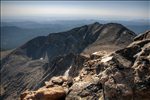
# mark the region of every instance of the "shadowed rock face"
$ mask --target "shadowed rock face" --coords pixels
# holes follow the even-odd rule
[[[74,76],[70,73],[73,73],[72,68],[76,69],[74,65],[74,68],[73,66],[69,68],[69,75],[65,76],[62,76],[52,77],[49,81],[45,82],[45,86],[44,86],[40,88],[35,91],[27,91],[21,94],[21,100],[27,100],[29,99],[38,100],[37,95],[40,94],[44,94],[39,96],[43,100],[49,100],[46,98],[57,98],[53,100],[63,100],[61,99],[70,100],[149,100],[150,96],[150,38],[148,37],[143,38],[145,39],[136,40],[128,46],[127,47],[120,50],[118,50],[110,54],[105,53],[101,51],[93,53],[92,55],[84,57],[80,55],[80,57],[85,59],[87,59],[83,61],[79,60],[83,63],[79,64],[80,70],[75,71],[79,73]],[[144,34],[145,35],[149,35],[150,33],[145,33],[140,36],[135,37],[142,38]],[[60,99],[58,98],[63,97]]]
[[[121,100],[119,99],[126,100],[148,100],[150,97],[150,90],[149,92],[150,86],[150,37],[148,37],[150,34],[150,32],[146,32],[141,35],[136,37],[135,40],[135,41],[125,48],[117,51],[110,56],[114,57],[105,65],[106,69],[102,72],[100,74],[100,80],[103,84],[104,85],[105,97],[111,100]],[[144,38],[142,37],[145,36]]]
[[[51,96],[52,91],[54,95],[59,95],[60,93],[57,93],[58,90],[52,89],[55,88],[60,88],[59,91],[64,91],[65,92],[61,92],[62,95],[61,96],[66,98],[64,99],[67,100],[106,100],[149,100],[150,96],[150,38],[146,36],[146,38],[138,40],[136,40],[128,46],[127,47],[120,50],[118,50],[110,54],[105,53],[101,51],[93,53],[90,57],[84,56],[84,61],[80,66],[81,70],[75,70],[79,73],[75,76],[70,75],[75,71],[70,70],[75,67],[73,67],[69,68],[69,72],[70,72],[68,76],[59,76],[51,78],[49,81],[45,82],[45,86],[35,91],[27,91],[21,94],[21,99],[24,100],[33,99],[38,100],[37,98],[37,94],[39,94],[39,91],[43,90],[41,94],[43,94],[49,90],[49,94],[41,98],[45,100],[48,100],[43,98],[49,97],[53,98],[52,94]],[[60,96],[55,96],[55,97],[59,97],[55,100],[59,100]],[[142,36],[146,34],[149,35],[150,33],[146,33],[141,35]],[[138,36],[137,37],[141,38],[142,37]]]
[[[83,66],[81,65],[88,59],[90,59],[88,57],[79,55],[77,54],[83,53],[87,54],[95,52],[101,50],[108,50],[112,51],[117,50],[120,48],[124,47],[130,43],[131,43],[135,35],[134,33],[123,26],[119,24],[114,23],[104,24],[104,25],[97,23],[93,23],[95,24],[86,25],[81,27],[75,28],[69,31],[58,33],[51,34],[47,36],[41,36],[33,39],[28,42],[19,48],[15,50],[2,60],[1,65],[1,72],[2,77],[1,81],[1,85],[4,89],[3,97],[7,100],[11,99],[16,99],[20,94],[22,92],[27,89],[34,90],[38,88],[42,85],[44,81],[49,79],[54,76],[62,75],[72,66],[70,70],[69,75],[73,77],[77,76],[79,72]]]
[[[137,38],[134,38],[134,42],[135,41],[141,40],[148,39],[150,38],[150,31],[146,31],[146,32],[135,37]]]
[[[28,42],[27,43],[16,50],[13,52],[16,54],[25,54],[24,55],[33,59],[39,59],[43,57],[43,58],[47,55],[49,59],[50,60],[56,56],[61,55],[72,53],[79,53],[81,52],[89,46],[102,47],[99,45],[111,45],[115,46],[117,50],[121,45],[121,47],[125,47],[127,45],[132,42],[133,39],[136,35],[131,31],[126,28],[120,24],[113,23],[105,24],[103,25],[96,22],[96,23],[88,25],[86,25],[81,27],[75,28],[69,31],[59,33],[51,34],[47,36],[41,36],[34,39]],[[93,48],[88,48],[91,49]],[[91,53],[93,52],[92,50]]]

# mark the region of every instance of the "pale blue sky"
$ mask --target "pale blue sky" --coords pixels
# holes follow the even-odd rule
[[[27,19],[34,18],[54,18],[62,20],[65,19],[98,19],[102,18],[107,19],[124,19],[128,20],[133,19],[150,19],[150,1],[2,1],[1,4],[1,15],[3,19],[8,18],[23,18]]]

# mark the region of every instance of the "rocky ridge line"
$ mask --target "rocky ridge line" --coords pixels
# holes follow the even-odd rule
[[[125,48],[120,50],[118,50],[113,53],[109,54],[106,52],[96,52],[89,56],[86,56],[88,60],[85,62],[83,62],[82,68],[77,76],[73,77],[69,75],[70,76],[59,76],[51,78],[49,82],[45,82],[45,86],[41,88],[36,91],[27,91],[21,94],[21,100],[27,100],[29,99],[38,100],[39,98],[43,100],[62,100],[62,99],[69,100],[75,99],[76,100],[109,100],[149,100],[150,96],[150,36],[150,31],[147,31],[147,32],[135,38],[135,41]],[[61,92],[61,94],[57,93],[57,89],[53,89],[58,87]],[[57,98],[51,99],[51,96]],[[54,92],[52,93],[51,88]],[[50,91],[48,95],[48,92],[45,91]],[[38,91],[43,91],[41,92]],[[44,99],[43,98],[44,95]]]

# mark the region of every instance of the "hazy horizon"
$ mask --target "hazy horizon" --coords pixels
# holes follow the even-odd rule
[[[9,20],[16,20],[43,21],[62,20],[109,20],[149,20],[150,18],[150,2],[148,1],[1,1],[1,17],[2,21]]]

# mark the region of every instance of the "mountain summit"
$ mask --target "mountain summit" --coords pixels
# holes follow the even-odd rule
[[[20,98],[23,100],[33,99],[34,100],[149,100],[150,96],[150,36],[150,31],[148,31],[136,37],[132,43],[126,47],[109,54],[105,54],[101,51],[92,54],[95,54],[90,58],[86,57],[85,60],[79,59],[78,59],[80,64],[75,65],[75,63],[69,67],[66,71],[64,75],[59,76],[55,76],[48,80],[43,87],[41,87],[35,91],[26,91],[21,94]],[[76,66],[80,66],[80,70],[78,70],[78,74],[76,76],[72,76],[72,72],[73,73],[77,72],[71,69],[76,69]]]
[[[96,49],[99,47],[103,50],[104,49],[104,50],[111,48],[108,46],[110,46],[115,50],[121,47],[121,48],[124,47],[130,43],[136,35],[131,31],[124,27],[123,25],[114,23],[110,23],[102,25],[97,22],[92,24],[79,27],[73,29],[65,32],[55,33],[51,34],[47,36],[42,36],[35,38],[28,42],[24,45],[14,51],[14,53],[21,53],[28,57],[33,59],[37,59],[44,58],[46,54],[48,55],[49,59],[51,59],[56,56],[58,55],[62,55],[70,53],[80,53],[84,51],[90,53],[97,51]],[[90,48],[90,52],[87,50],[86,49],[87,47]]]
[[[22,46],[16,49],[3,59],[1,63],[1,74],[2,78],[1,81],[1,85],[3,89],[2,97],[6,99],[4,100],[12,100],[18,98],[21,92],[25,91],[26,89],[33,90],[37,89],[38,88],[43,85],[44,82],[54,76],[63,75],[65,74],[68,69],[72,70],[71,76],[74,77],[78,75],[78,71],[81,70],[83,62],[87,61],[85,60],[86,56],[85,55],[90,55],[95,52],[100,51],[112,52],[121,48],[125,47],[133,41],[133,38],[137,35],[122,25],[116,23],[100,24],[97,22],[95,23],[75,28],[71,30],[63,32],[50,34],[47,36],[40,36],[29,41]],[[74,66],[75,67],[70,67],[70,66]],[[79,54],[84,54],[84,56],[83,55]]]

